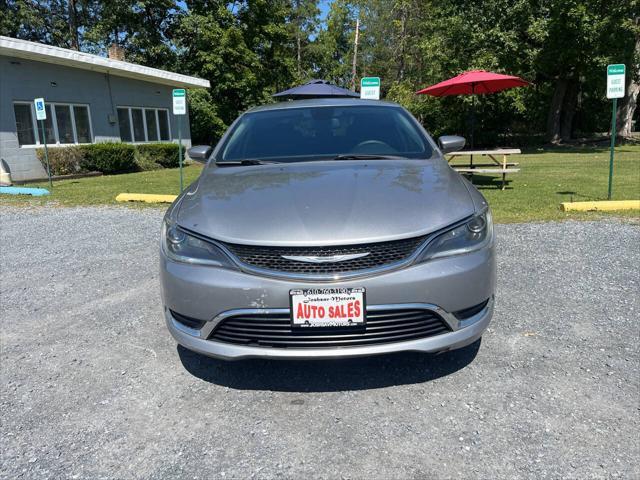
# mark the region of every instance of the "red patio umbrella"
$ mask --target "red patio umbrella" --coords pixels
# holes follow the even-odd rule
[[[416,92],[418,94],[426,94],[439,97],[453,95],[472,95],[494,93],[511,88],[530,85],[530,83],[516,76],[507,75],[479,70],[473,70],[441,82]],[[473,134],[475,119],[475,96],[473,102],[471,142],[473,148]]]

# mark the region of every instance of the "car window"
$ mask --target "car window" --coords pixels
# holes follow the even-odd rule
[[[433,154],[430,145],[407,112],[401,108],[368,106],[282,108],[280,109],[247,113],[240,118],[220,150],[217,162],[256,159],[282,161],[297,161],[332,158],[338,155],[351,154],[378,155],[393,155],[411,158],[429,158]]]

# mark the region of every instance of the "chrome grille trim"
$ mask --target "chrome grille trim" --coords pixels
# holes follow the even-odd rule
[[[223,244],[227,250],[231,252],[244,268],[265,274],[308,279],[315,278],[322,280],[341,278],[366,274],[372,271],[379,271],[405,264],[425,242],[430,236],[423,236],[391,241],[351,245],[320,247],[285,247],[271,246],[267,247],[232,244]],[[309,262],[297,261],[288,257],[334,257],[347,254],[354,258],[338,262]]]
[[[345,280],[369,276],[392,271],[411,265],[420,254],[436,237],[445,232],[469,221],[474,216],[471,215],[429,234],[419,237],[412,237],[407,239],[393,240],[391,242],[423,239],[411,254],[402,260],[376,267],[352,271],[344,271],[331,274],[315,274],[293,273],[257,267],[244,263],[228,246],[238,245],[215,240],[211,238],[183,227],[179,226],[184,232],[213,244],[219,248],[244,272],[267,277],[294,280],[301,280],[311,282],[321,282]],[[364,244],[351,244],[345,247],[363,247],[389,242],[375,242]],[[328,248],[346,248],[343,246],[329,246]],[[295,247],[281,247],[284,248],[315,248],[313,247]],[[248,247],[261,248],[260,246],[242,245]],[[265,248],[282,248],[277,246]]]

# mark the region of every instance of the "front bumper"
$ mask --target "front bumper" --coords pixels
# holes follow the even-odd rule
[[[345,358],[369,356],[397,352],[415,351],[429,353],[441,352],[461,348],[474,342],[480,337],[489,324],[493,313],[494,298],[491,298],[484,309],[475,315],[459,323],[458,330],[436,336],[410,341],[355,347],[289,349],[279,348],[263,348],[230,344],[206,339],[206,335],[200,335],[197,331],[189,329],[174,319],[165,307],[165,316],[167,327],[176,341],[185,348],[209,356],[229,360],[253,358],[304,359],[318,359]],[[233,314],[233,311],[225,313]]]
[[[496,273],[494,244],[486,248],[469,254],[443,258],[374,276],[321,284],[262,277],[238,271],[204,266],[188,265],[171,261],[161,253],[161,272],[162,294],[167,327],[177,342],[187,348],[209,356],[227,359],[236,359],[256,357],[277,358],[316,358],[356,357],[403,351],[439,352],[459,348],[474,342],[488,326],[493,312]],[[449,325],[451,332],[421,339],[365,346],[305,349],[257,347],[231,344],[207,339],[218,322],[237,311],[264,312],[289,309],[289,289],[323,287],[365,287],[367,294],[367,308],[394,307],[405,305],[420,306],[437,312]],[[205,326],[199,330],[190,329],[172,317],[170,310],[191,318],[206,320]],[[458,321],[452,313],[480,304],[490,299],[483,310],[462,321]]]

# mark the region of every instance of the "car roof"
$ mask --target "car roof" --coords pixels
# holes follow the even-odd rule
[[[377,100],[366,100],[355,98],[318,98],[299,100],[282,101],[275,103],[267,104],[251,108],[245,113],[251,113],[261,111],[289,109],[311,107],[336,106],[366,106],[389,107],[401,107],[397,103]]]

